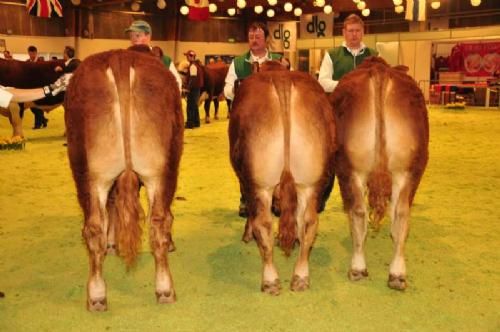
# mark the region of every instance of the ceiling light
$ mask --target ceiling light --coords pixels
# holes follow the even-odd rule
[[[213,3],[209,4],[209,12],[211,13],[215,13],[217,10],[217,5]]]
[[[275,6],[277,4],[277,0],[268,0],[268,4],[272,6]]]
[[[404,7],[401,5],[395,7],[395,12],[399,14],[404,12]]]
[[[131,10],[134,11],[139,11],[140,9],[140,5],[139,3],[134,1],[134,2],[131,3]]]
[[[180,13],[183,15],[188,15],[189,11],[189,10],[188,6],[187,6],[184,5],[180,7]]]
[[[301,16],[302,14],[302,9],[300,7],[296,7],[294,10],[294,15],[297,16]]]
[[[361,2],[357,3],[357,8],[360,10],[362,10],[366,8],[366,3],[363,1],[359,1]]]
[[[234,16],[236,12],[236,9],[234,8],[231,8],[227,9],[227,12],[229,16]]]
[[[441,4],[440,1],[432,1],[431,4],[431,8],[434,9],[439,9]]]
[[[166,1],[164,0],[158,0],[156,4],[159,9],[165,9],[167,4],[166,5]]]
[[[361,13],[362,13],[362,15],[366,17],[370,15],[370,9],[366,8],[364,9],[363,9]]]
[[[245,0],[237,0],[236,4],[238,8],[242,9],[246,7],[247,4]]]
[[[329,14],[332,13],[333,9],[331,5],[325,5],[323,8],[323,10],[325,14]]]
[[[284,5],[284,8],[285,12],[291,12],[293,10],[293,6],[290,2],[286,2]]]
[[[260,14],[263,12],[263,6],[259,5],[255,6],[254,9],[255,13]]]
[[[271,17],[270,18],[275,16],[275,13],[273,9],[268,9],[266,13],[267,17]]]
[[[471,0],[470,2],[472,6],[476,6],[475,7],[480,5],[481,4],[481,0]]]
[[[396,6],[400,6],[402,4],[402,0],[393,0],[394,5]]]

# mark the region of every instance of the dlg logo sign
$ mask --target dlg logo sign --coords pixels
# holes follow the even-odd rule
[[[297,27],[297,23],[294,21],[288,21],[286,22],[268,22],[268,28],[271,36],[271,50],[275,52],[292,52],[296,50]]]
[[[281,40],[283,45],[283,49],[285,50],[289,50],[290,49],[290,45],[291,31],[287,29],[285,29],[283,24],[278,24],[278,28],[273,30],[273,38],[277,40]]]
[[[325,37],[326,23],[324,20],[320,20],[317,15],[314,15],[311,22],[308,22],[306,28],[308,33],[315,33],[317,37]]]
[[[300,36],[305,39],[310,38],[328,38],[333,36],[333,15],[329,15],[321,13],[317,14],[302,15],[300,23]]]

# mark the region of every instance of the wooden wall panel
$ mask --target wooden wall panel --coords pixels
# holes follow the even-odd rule
[[[246,42],[247,39],[246,34],[246,21],[243,19],[235,19],[215,18],[205,22],[197,22],[191,21],[182,16],[179,21],[179,31],[178,40],[183,41],[194,41],[217,42]]]
[[[28,14],[25,6],[14,5],[10,4],[0,3],[0,33],[14,35],[29,35],[52,36],[65,36],[65,26],[63,18],[40,18],[32,16]]]

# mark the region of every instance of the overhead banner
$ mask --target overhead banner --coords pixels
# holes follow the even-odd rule
[[[295,21],[291,21],[287,22],[268,22],[268,26],[269,32],[271,39],[271,46],[270,44],[271,51],[278,52],[286,52],[295,51],[296,49],[297,30]]]
[[[300,33],[301,39],[332,38],[333,34],[334,17],[330,14],[319,13],[315,14],[304,15],[300,16]]]

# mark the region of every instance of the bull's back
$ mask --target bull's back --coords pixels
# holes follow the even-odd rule
[[[65,98],[65,118],[67,129],[69,154],[75,156],[71,162],[75,168],[88,166],[93,172],[115,176],[122,172],[128,164],[137,172],[147,174],[157,169],[159,164],[164,164],[169,155],[169,142],[182,125],[182,115],[180,111],[180,99],[178,89],[170,86],[176,86],[174,77],[159,63],[147,55],[129,51],[117,50],[102,53],[92,56],[85,60],[74,74]],[[86,159],[85,163],[77,163],[82,159]]]

